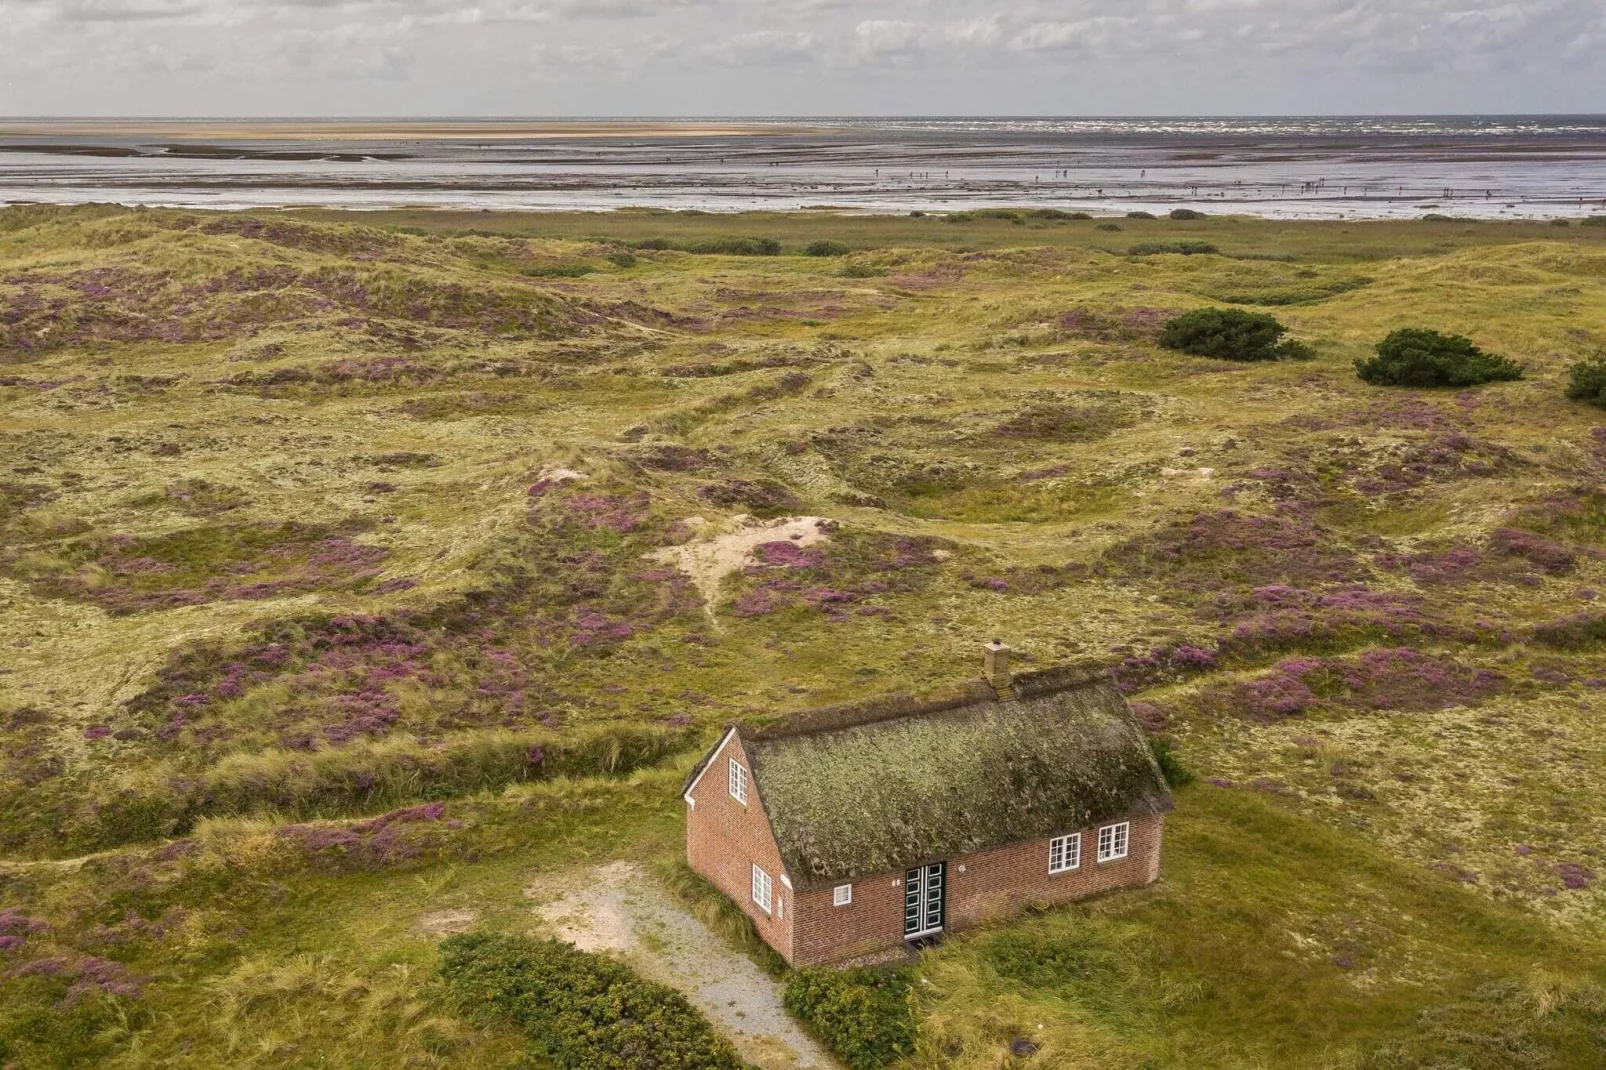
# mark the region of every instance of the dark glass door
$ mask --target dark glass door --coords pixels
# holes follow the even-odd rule
[[[946,863],[938,863],[905,871],[905,939],[914,939],[940,932],[945,925]]]

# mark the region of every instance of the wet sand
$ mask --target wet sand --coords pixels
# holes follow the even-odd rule
[[[806,127],[738,122],[650,120],[254,120],[0,119],[0,138],[103,138],[170,141],[385,141],[389,142],[539,140],[561,138],[680,138],[805,132]]]
[[[1409,218],[1430,214],[1493,218],[1577,217],[1606,212],[1606,116],[1444,118],[1060,119],[543,120],[160,120],[0,120],[0,202],[109,202],[192,208],[315,207],[370,209],[405,207],[506,210],[608,210],[627,206],[710,211],[793,210],[822,206],[875,214],[1020,206],[1109,214],[1190,207],[1210,212],[1286,218]]]

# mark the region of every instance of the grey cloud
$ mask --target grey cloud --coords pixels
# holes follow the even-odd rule
[[[667,107],[694,114],[848,111],[992,112],[1285,110],[1606,110],[1606,7],[1601,0],[0,0],[0,66],[11,78],[0,85],[0,107],[17,113],[241,111],[272,114],[309,99],[328,112],[440,113],[454,106],[519,115],[565,108],[577,113],[662,114]],[[565,78],[585,91],[558,92]]]

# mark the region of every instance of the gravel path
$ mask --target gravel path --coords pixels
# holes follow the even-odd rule
[[[686,911],[638,866],[625,861],[543,880],[525,891],[537,901],[536,912],[555,934],[584,950],[612,952],[629,961],[645,976],[682,990],[737,1046],[743,1056],[766,1070],[809,1068],[836,1070],[838,1065],[786,1012],[781,1001],[781,986]]]

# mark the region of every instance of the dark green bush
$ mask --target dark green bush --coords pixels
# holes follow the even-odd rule
[[[1606,354],[1602,354],[1574,364],[1570,367],[1570,382],[1566,393],[1568,398],[1584,401],[1606,409]]]
[[[1592,215],[1580,221],[1580,226],[1593,227],[1606,227],[1606,215]]]
[[[1205,213],[1190,209],[1184,208],[1178,208],[1168,212],[1168,217],[1173,220],[1182,221],[1202,220],[1208,217]]]
[[[1115,223],[1105,222],[1097,224],[1096,229],[1102,231],[1118,232],[1122,230],[1122,227]]]
[[[1131,219],[1141,219],[1152,220],[1157,218],[1154,214],[1146,211],[1137,210],[1126,213],[1126,218]]]
[[[532,1039],[532,1051],[548,1060],[556,1070],[743,1070],[745,1065],[730,1044],[677,990],[640,978],[629,966],[558,941],[484,932],[452,936],[442,943],[441,975],[468,1015],[480,1020],[509,1019]]]
[[[1432,329],[1403,328],[1390,333],[1376,348],[1376,356],[1368,360],[1356,360],[1356,370],[1362,380],[1375,385],[1393,385],[1413,387],[1465,387],[1489,382],[1521,379],[1523,367],[1507,358],[1484,352],[1463,336],[1443,334]]]
[[[1210,243],[1195,240],[1189,241],[1140,243],[1129,248],[1128,256],[1140,256],[1170,254],[1183,255],[1213,255],[1219,252],[1218,248]]]
[[[1196,776],[1184,766],[1174,750],[1174,741],[1169,737],[1160,737],[1153,740],[1152,748],[1159,766],[1168,786],[1175,790],[1195,782]]]
[[[771,256],[780,255],[782,245],[776,239],[747,237],[733,237],[707,240],[691,244],[688,251],[696,254],[709,255]]]
[[[784,1004],[791,1013],[806,1023],[850,1070],[877,1070],[914,1051],[916,1024],[910,998],[913,971],[907,968],[895,969],[864,968],[850,969],[808,968],[794,971],[784,991]]]
[[[1173,318],[1166,323],[1158,341],[1160,347],[1206,357],[1248,362],[1306,358],[1311,354],[1309,348],[1300,343],[1280,340],[1288,329],[1269,314],[1248,312],[1236,309],[1208,308],[1191,311]]]
[[[1039,208],[1028,213],[1030,218],[1041,220],[1070,221],[1088,220],[1093,218],[1090,213],[1082,211],[1071,211],[1049,208]]]
[[[805,254],[812,257],[838,257],[847,255],[852,252],[851,247],[842,242],[830,240],[818,240],[811,243],[806,247]]]
[[[607,257],[608,261],[617,267],[626,269],[635,267],[637,263],[637,259],[634,254],[627,251],[611,252]]]

